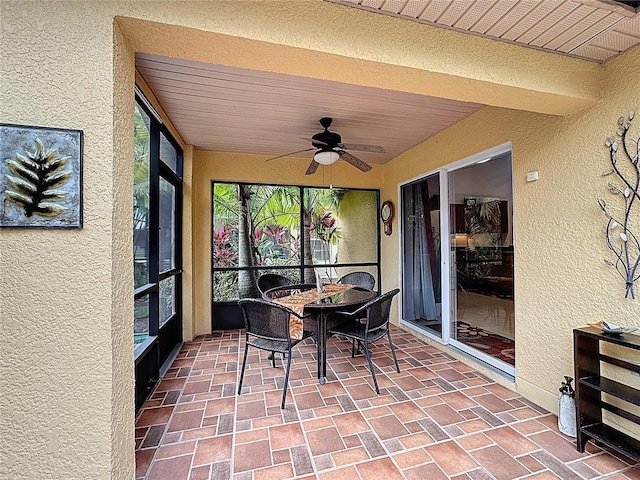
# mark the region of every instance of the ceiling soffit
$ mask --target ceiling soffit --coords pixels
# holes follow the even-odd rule
[[[637,6],[638,2],[620,2],[593,0],[574,1],[566,0],[351,0],[325,0],[325,1],[449,29],[455,30],[543,50],[598,62],[603,62],[640,43],[640,10]]]

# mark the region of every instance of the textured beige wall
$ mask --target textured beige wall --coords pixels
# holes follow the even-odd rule
[[[6,122],[84,130],[83,185],[84,228],[78,230],[8,229],[0,230],[0,308],[3,337],[0,390],[0,477],[14,479],[133,478],[133,393],[131,231],[132,183],[120,179],[132,179],[132,144],[114,135],[114,128],[132,132],[132,102],[133,66],[131,53],[103,5],[75,2],[69,5],[50,3],[2,2],[0,49],[0,118]]]
[[[382,198],[398,199],[398,184],[421,174],[508,142],[513,144],[514,222],[515,238],[516,387],[527,397],[552,410],[557,408],[557,389],[564,375],[572,375],[572,329],[602,320],[640,327],[640,300],[624,299],[624,283],[602,260],[612,257],[604,243],[603,231],[605,220],[594,198],[602,195],[612,204],[617,200],[607,193],[607,183],[613,177],[603,178],[600,173],[608,167],[608,152],[603,140],[615,132],[618,117],[640,106],[640,79],[633,72],[640,68],[640,48],[635,48],[604,66],[606,78],[602,101],[595,106],[569,117],[558,117],[490,107],[485,108],[385,165]],[[387,285],[390,289],[399,268],[399,237],[397,229],[392,236],[383,238],[383,270],[390,278]],[[539,181],[526,183],[526,172],[539,171]],[[640,133],[640,124],[636,124],[635,139]]]
[[[210,332],[212,323],[211,285],[211,209],[212,181],[250,182],[328,187],[332,177],[334,186],[339,187],[366,188],[381,188],[383,166],[375,165],[371,171],[361,175],[354,175],[355,168],[343,162],[338,162],[330,167],[320,166],[314,175],[308,176],[304,174],[310,160],[306,158],[285,157],[269,162],[263,161],[269,157],[196,150],[194,154],[193,175],[193,257],[198,260],[193,264],[194,320],[194,335]]]
[[[218,0],[199,10],[197,2],[190,2],[187,18],[184,6],[173,2],[156,3],[152,13],[139,5],[133,16],[144,20],[120,19],[123,28],[145,52],[262,70],[331,79],[351,83],[477,102],[485,104],[555,114],[572,113],[594,103],[598,99],[600,84],[599,65],[592,63],[437,28],[427,28],[423,25],[374,14],[316,0],[245,1]],[[158,22],[188,26],[192,28],[171,27],[151,22]],[[146,32],[143,38],[136,32]],[[544,65],[536,70],[532,65]]]
[[[478,102],[515,110],[484,109],[467,121],[415,150],[399,176],[398,161],[385,168],[385,198],[396,198],[397,182],[432,168],[431,158],[442,164],[513,139],[517,209],[530,209],[535,221],[522,217],[516,222],[522,252],[517,255],[518,341],[528,347],[518,355],[519,389],[548,394],[570,364],[566,330],[589,316],[634,316],[637,303],[621,301],[617,282],[601,267],[602,245],[597,233],[602,218],[593,207],[593,196],[602,189],[600,149],[603,136],[609,134],[618,115],[638,103],[638,84],[609,69],[624,67],[628,76],[639,66],[637,49],[607,67],[382,16],[376,16],[318,0],[175,2],[38,1],[0,1],[0,117],[4,122],[83,129],[84,136],[84,229],[74,231],[0,230],[0,311],[3,334],[0,368],[0,476],[10,478],[133,478],[133,457],[132,282],[130,241],[132,117],[133,51],[138,51],[322,78]],[[186,265],[185,278],[193,271],[193,319],[185,329],[186,335],[206,332],[210,323],[209,233],[210,178],[302,184],[299,161],[288,159],[276,169],[229,155],[194,152],[193,181],[188,178],[184,193],[192,192],[193,238],[184,238],[191,244],[193,265]],[[385,289],[397,282],[397,229],[392,237],[384,237]],[[382,184],[382,167],[365,176],[348,176],[355,186],[377,187]],[[538,167],[542,179],[534,185],[523,185],[524,171]],[[572,114],[565,119],[522,113],[514,109],[550,114]],[[607,70],[607,90],[601,102],[602,70]],[[547,353],[552,357],[539,369],[536,361]],[[566,331],[555,335],[560,324]]]

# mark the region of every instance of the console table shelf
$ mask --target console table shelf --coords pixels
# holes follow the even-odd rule
[[[610,448],[640,463],[640,433],[633,437],[604,422],[602,412],[606,410],[639,426],[634,432],[640,432],[640,417],[622,406],[609,404],[601,398],[603,393],[617,398],[631,405],[640,406],[640,390],[629,385],[601,376],[601,362],[613,365],[632,372],[640,373],[640,336],[627,334],[614,336],[605,334],[594,326],[574,330],[574,357],[576,388],[577,449],[582,453],[588,440],[592,440]],[[639,363],[607,355],[600,352],[602,343],[614,344],[627,349],[631,358],[637,356]]]

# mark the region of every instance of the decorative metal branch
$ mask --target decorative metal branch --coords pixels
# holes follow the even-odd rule
[[[51,149],[45,153],[42,142],[37,137],[35,140],[36,148],[34,152],[26,152],[26,156],[16,152],[16,158],[7,160],[8,169],[16,176],[6,175],[8,188],[5,196],[10,200],[23,208],[26,216],[30,217],[34,214],[45,217],[53,217],[59,215],[67,209],[63,206],[53,203],[67,196],[67,191],[55,189],[65,184],[71,176],[73,172],[62,170],[70,158],[58,156],[57,150]]]
[[[598,203],[608,220],[605,231],[606,243],[608,247],[615,255],[615,262],[605,259],[605,263],[615,269],[627,285],[625,297],[635,299],[634,284],[640,277],[640,239],[631,231],[631,227],[638,227],[640,222],[635,223],[640,217],[633,208],[635,202],[640,202],[640,173],[639,154],[640,138],[634,140],[628,136],[635,114],[633,110],[627,119],[619,117],[616,135],[620,138],[619,142],[613,136],[606,139],[605,144],[609,149],[609,154],[612,168],[604,171],[603,176],[615,175],[617,184],[612,182],[608,182],[608,189],[610,193],[622,199],[624,203],[624,208],[618,216],[612,214],[604,199],[598,198]]]

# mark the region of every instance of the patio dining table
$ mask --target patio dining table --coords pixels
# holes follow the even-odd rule
[[[263,296],[266,300],[275,301],[290,307],[298,305],[303,307],[301,313],[305,314],[312,313],[316,314],[305,318],[305,329],[314,331],[317,338],[317,372],[320,385],[326,383],[326,348],[329,313],[340,311],[352,311],[377,296],[377,292],[350,285],[325,284],[323,292],[317,292],[315,284],[304,284],[302,285],[290,285],[282,287],[277,287],[266,291]]]

